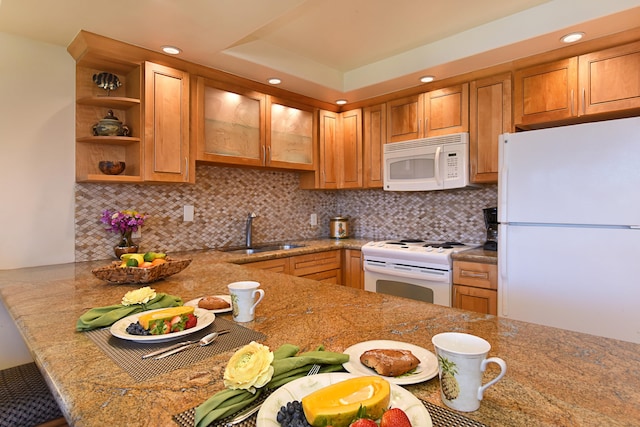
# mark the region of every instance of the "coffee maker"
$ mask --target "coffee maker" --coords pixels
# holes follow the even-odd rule
[[[485,250],[497,251],[498,241],[498,226],[497,207],[483,209],[484,218],[485,224],[487,231],[487,239],[483,246]]]

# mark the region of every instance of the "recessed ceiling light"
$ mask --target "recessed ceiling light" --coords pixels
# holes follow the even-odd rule
[[[420,78],[420,81],[424,83],[428,83],[433,81],[434,80],[434,76],[430,76],[424,76]]]
[[[343,105],[347,104],[348,101],[344,99],[339,99],[335,101],[337,105]]]
[[[281,83],[281,79],[277,78],[269,78],[268,81],[269,84],[276,85]]]
[[[181,53],[181,49],[178,48],[173,46],[162,46],[162,49],[165,53],[175,55]]]
[[[565,35],[561,38],[562,42],[567,43],[572,43],[577,41],[583,38],[585,34],[586,33],[580,32],[576,32]]]

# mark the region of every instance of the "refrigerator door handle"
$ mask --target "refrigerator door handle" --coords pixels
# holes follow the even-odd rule
[[[498,190],[498,222],[506,222],[507,218],[507,205],[508,167],[504,159],[504,152],[506,149],[506,145],[508,141],[508,134],[503,134],[499,136],[499,171],[498,182],[499,186]]]
[[[498,300],[499,306],[498,316],[507,316],[509,315],[508,293],[509,285],[508,281],[507,258],[508,251],[506,246],[507,242],[508,225],[499,225],[498,242],[498,246],[500,249],[498,253],[499,283],[499,296]]]

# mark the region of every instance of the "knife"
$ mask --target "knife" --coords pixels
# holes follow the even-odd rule
[[[142,359],[146,359],[172,350],[194,344],[199,342],[199,340],[193,340],[191,341],[185,341],[177,343],[168,347],[163,348],[144,355],[143,354]],[[222,330],[217,332],[220,335],[230,332],[227,330]]]

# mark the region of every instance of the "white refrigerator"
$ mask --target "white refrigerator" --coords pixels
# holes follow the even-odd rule
[[[601,336],[640,343],[640,118],[630,118],[501,135],[499,147],[500,164],[498,206],[499,231],[498,256],[498,315],[505,317]]]

